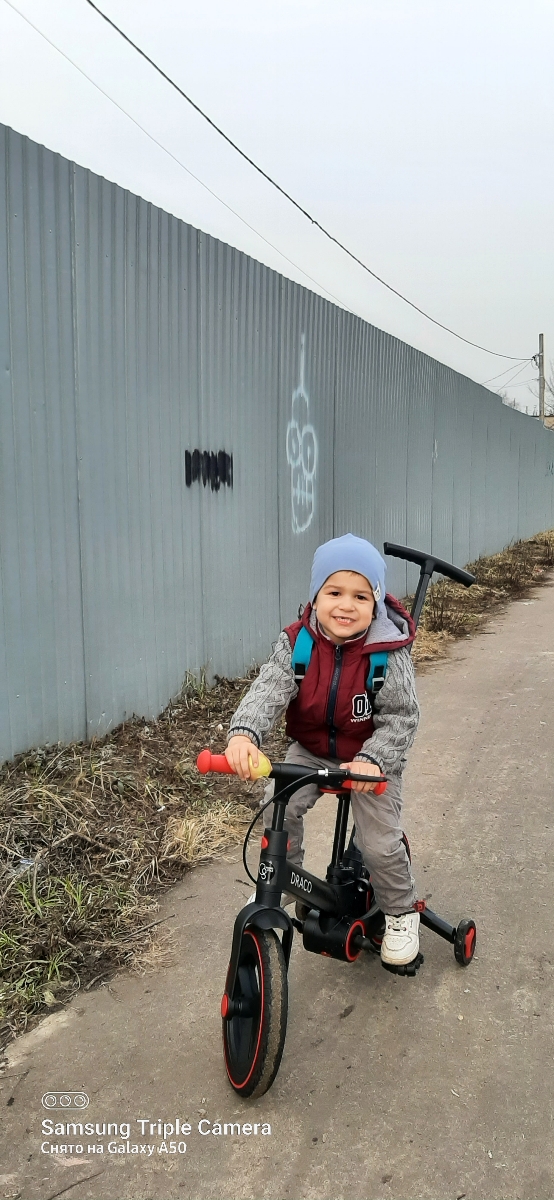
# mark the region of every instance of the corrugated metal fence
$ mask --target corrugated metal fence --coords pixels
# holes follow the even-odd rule
[[[1,406],[0,411],[0,761],[34,745],[100,735],[130,714],[156,715],[179,689],[187,669],[234,675],[265,657],[276,634],[306,596],[312,553],[319,542],[349,529],[381,545],[385,538],[433,551],[459,565],[554,524],[554,436],[482,387],[327,302],[231,248],[10,130],[0,127],[0,289]],[[414,578],[395,560],[389,566],[388,589],[403,595]]]

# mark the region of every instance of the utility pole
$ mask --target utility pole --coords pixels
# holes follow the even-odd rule
[[[539,368],[539,418],[543,425],[545,424],[545,385],[544,362],[544,336],[541,332],[539,337],[538,370]]]

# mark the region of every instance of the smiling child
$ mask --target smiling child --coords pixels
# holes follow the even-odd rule
[[[415,886],[400,822],[402,803],[402,777],[407,752],[414,740],[419,717],[410,647],[416,634],[413,620],[398,600],[385,593],[385,562],[370,542],[349,533],[317,547],[312,566],[309,600],[301,619],[286,627],[277,640],[274,650],[231,719],[226,757],[241,779],[251,779],[249,756],[255,769],[264,737],[286,710],[286,730],[292,740],[285,761],[313,768],[338,765],[368,777],[366,782],[352,783],[352,810],[356,828],[356,842],[368,869],[378,905],[385,915],[385,929],[381,949],[382,961],[397,967],[411,962],[419,951],[419,913],[414,910]],[[288,803],[285,824],[290,839],[289,862],[303,864],[303,817],[322,793],[314,781],[296,792]],[[301,681],[295,677],[292,652],[301,629],[306,629],[313,643],[308,665]],[[370,655],[387,653],[386,678],[378,691],[367,692]],[[388,781],[386,792],[376,797],[371,777],[385,774]],[[274,784],[269,782],[263,802],[272,796]]]

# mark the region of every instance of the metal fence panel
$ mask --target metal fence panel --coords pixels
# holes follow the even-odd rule
[[[539,427],[537,431],[541,449],[541,461],[540,474],[542,482],[541,494],[541,501],[539,511],[543,520],[546,520],[547,526],[551,528],[554,522],[554,431]]]
[[[2,240],[0,244],[0,350],[3,362],[0,387],[0,758],[39,743],[102,734],[134,712],[153,717],[176,694],[187,671],[236,676],[265,657],[281,626],[296,617],[299,603],[307,599],[312,554],[320,542],[350,530],[380,544],[386,539],[428,550],[461,564],[554,524],[554,433],[506,407],[486,389],[152,205],[10,131],[0,130]],[[415,586],[417,570],[390,559],[387,586],[399,596]]]
[[[453,426],[450,434],[453,477],[452,542],[452,561],[460,566],[470,561],[471,474],[470,470],[475,386],[471,389],[470,381],[457,376],[454,381]]]
[[[428,356],[412,351],[407,385],[409,400],[408,451],[407,459],[406,514],[407,525],[406,544],[411,547],[421,549],[432,546],[432,488],[433,474],[435,410],[435,399],[430,385],[432,362]],[[407,591],[413,593],[417,584],[418,569],[410,565],[407,569]]]
[[[280,294],[278,466],[278,510],[280,617],[282,626],[297,618],[299,604],[307,601],[312,557],[317,545],[333,536],[334,412],[336,337],[336,308],[308,291],[283,278]]]
[[[201,547],[203,620],[205,632],[206,662],[212,672],[235,677],[253,662],[262,662],[279,632],[278,536],[275,510],[277,491],[279,377],[278,328],[279,279],[270,270],[232,248],[201,233],[199,240],[200,380],[200,436],[202,447],[215,451],[224,449],[233,456],[232,487],[201,488]]]
[[[454,482],[452,432],[456,424],[455,410],[453,394],[453,373],[440,364],[432,363],[430,389],[435,398],[433,458],[432,489],[432,518],[431,541],[433,552],[447,561],[452,561],[453,509],[454,496],[453,492]]]
[[[335,440],[335,535],[348,531],[367,537],[381,548],[384,539],[405,544],[407,534],[406,492],[410,466],[410,443],[409,439],[411,350],[395,339],[346,314],[340,314],[337,366]],[[399,560],[389,559],[387,565],[387,589],[400,595],[406,591],[406,567]]]
[[[137,429],[146,396],[154,410],[158,395],[148,396],[149,321],[144,318],[132,357],[134,369],[128,378],[126,359],[127,313],[131,327],[137,319],[133,289],[133,267],[140,273],[141,259],[148,257],[148,231],[145,227],[136,241],[136,263],[124,270],[127,217],[132,228],[132,215],[126,212],[125,194],[114,192],[108,183],[79,168],[75,173],[76,317],[80,475],[80,506],[83,552],[83,581],[88,732],[100,734],[122,717],[121,701],[128,688],[139,711],[149,715],[156,709],[158,694],[153,677],[148,680],[148,665],[155,676],[156,672],[155,639],[146,637],[145,610],[152,609],[152,527],[148,512],[142,512],[140,483],[146,459],[146,497],[150,490],[149,463],[156,458],[157,448],[148,436],[148,415],[143,415],[144,430]],[[152,278],[143,262],[143,287],[137,292],[146,306],[151,294]],[[145,226],[149,217],[144,204]]]
[[[470,560],[474,562],[481,554],[488,553],[487,544],[486,474],[487,468],[488,413],[485,399],[476,394],[474,400],[473,413],[471,455],[469,466],[471,482],[470,503]]]
[[[346,314],[340,313],[338,324],[338,346],[335,400],[334,513],[333,536],[339,536],[348,531],[379,544],[377,524],[376,425],[377,404],[375,379],[378,333],[357,319],[345,319]]]
[[[534,505],[535,491],[534,483],[535,465],[535,432],[534,427],[527,424],[521,443],[523,454],[520,458],[520,464],[522,471],[520,488],[523,492],[524,522],[519,524],[519,529],[521,536],[528,536],[533,530]]]
[[[338,355],[335,397],[334,518],[333,536],[338,536],[347,531],[376,541],[376,446],[375,427],[376,411],[375,380],[376,332],[359,320],[345,320],[345,314],[340,313],[338,324]]]
[[[408,449],[409,401],[406,380],[408,365],[412,353],[411,349],[389,335],[378,331],[376,339],[377,347],[374,382],[375,408],[374,436],[376,449],[375,468],[375,510],[373,524],[377,544],[380,548],[386,539],[394,543],[406,543],[406,488]],[[406,585],[406,567],[399,559],[388,559],[387,588],[391,593],[404,594]]]
[[[3,758],[46,741],[79,739],[85,735],[82,619],[75,426],[70,195],[71,164],[0,126],[0,289],[0,334],[2,361],[0,389],[0,564],[2,597],[0,715],[0,754]]]
[[[198,234],[158,209],[79,168],[75,179],[76,273],[76,320],[78,347],[78,414],[82,454],[81,506],[88,733],[103,732],[134,712],[153,717],[178,690],[187,669],[198,670],[205,662],[202,609],[200,499],[197,488],[185,489],[184,450],[199,441],[198,276]]]
[[[519,451],[514,429],[515,423],[513,410],[508,410],[508,419],[503,426],[503,443],[505,459],[502,465],[503,489],[504,500],[503,523],[501,530],[501,536],[505,536],[507,530],[513,542],[518,540],[518,493]]]

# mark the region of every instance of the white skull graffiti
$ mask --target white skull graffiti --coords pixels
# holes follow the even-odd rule
[[[301,335],[300,385],[293,393],[291,418],[287,427],[286,446],[287,460],[291,469],[292,530],[296,533],[304,532],[311,523],[315,509],[315,481],[318,453],[317,441],[315,431],[309,420],[309,398],[304,387],[304,334]]]

